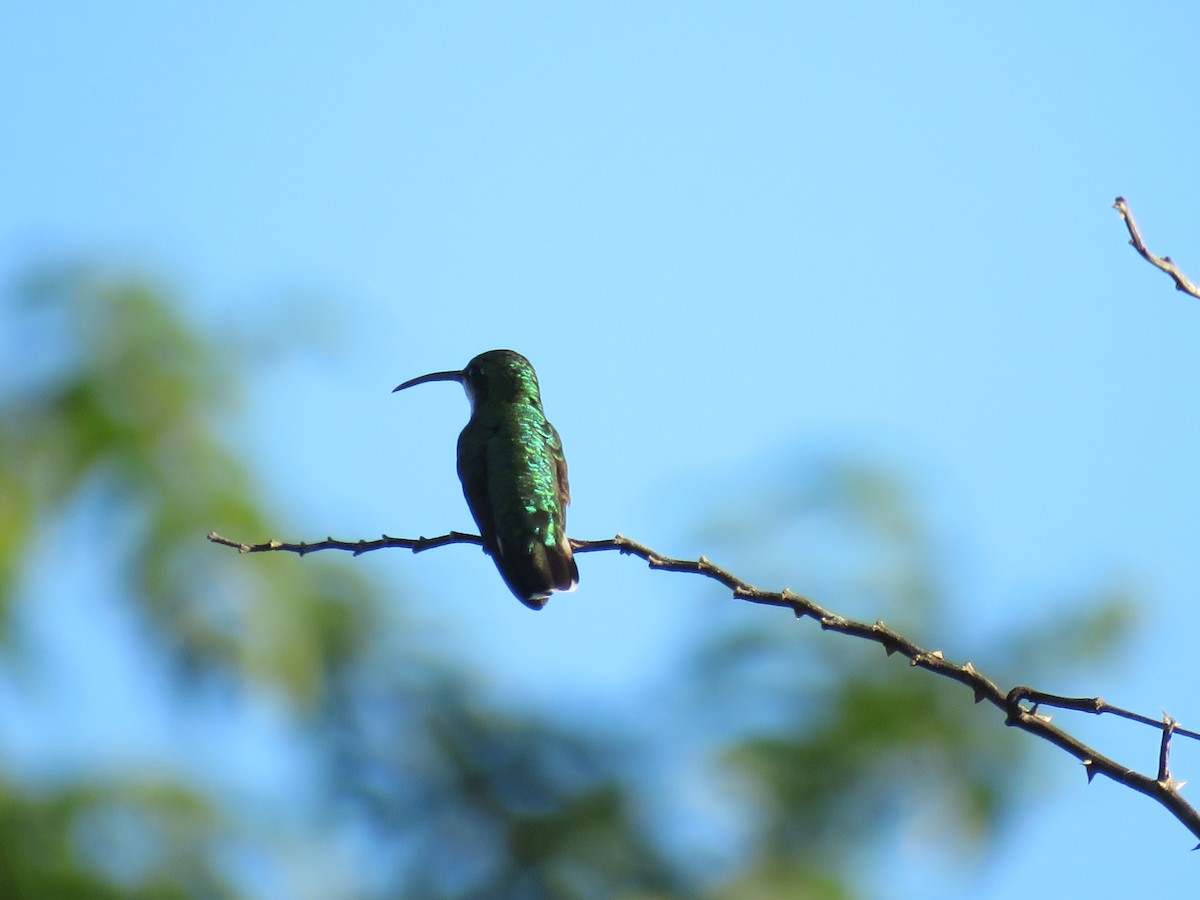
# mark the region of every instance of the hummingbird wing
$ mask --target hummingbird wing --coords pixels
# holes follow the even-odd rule
[[[487,444],[492,434],[469,434],[465,428],[458,442],[458,472],[466,501],[479,530],[485,551],[494,558],[499,550],[496,539],[497,533],[488,484]]]
[[[570,492],[568,478],[568,470],[561,440],[555,428],[547,422],[547,426],[549,430],[549,444],[554,456],[558,497],[563,509],[570,504]]]
[[[570,502],[570,494],[567,464],[560,437],[553,425],[546,421],[547,445],[553,457],[558,501],[557,509],[559,514],[557,523],[558,541],[554,548],[547,548],[547,559],[546,563],[552,574],[552,579],[556,590],[574,591],[579,579],[578,570],[566,530],[566,509]]]

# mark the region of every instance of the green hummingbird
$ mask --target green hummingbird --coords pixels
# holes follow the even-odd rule
[[[393,392],[432,381],[457,381],[463,385],[471,405],[471,418],[458,439],[457,467],[465,498],[480,531],[484,546],[512,593],[530,609],[541,609],[554,591],[573,591],[578,581],[578,570],[566,532],[565,513],[569,500],[567,466],[558,433],[544,414],[536,373],[525,356],[510,350],[492,350],[474,357],[463,370],[432,373],[400,383]]]

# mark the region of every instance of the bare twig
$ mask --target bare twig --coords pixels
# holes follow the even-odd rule
[[[1177,733],[1175,720],[1164,713],[1162,721],[1162,735],[1160,745],[1158,780],[1160,784],[1167,785],[1175,789],[1181,788],[1185,782],[1176,782],[1171,778],[1169,768],[1169,757],[1170,741],[1173,734]]]
[[[1169,745],[1172,734],[1200,740],[1199,733],[1182,729],[1167,715],[1160,721],[1110,705],[1099,698],[1069,698],[1017,686],[1006,693],[968,661],[960,665],[947,660],[941,650],[927,650],[879,621],[869,624],[845,618],[788,589],[769,591],[757,588],[701,556],[696,560],[670,558],[621,535],[605,540],[571,540],[575,553],[614,551],[642,558],[653,569],[702,575],[727,587],[738,600],[790,609],[797,618],[811,618],[824,629],[878,643],[889,656],[898,653],[909,659],[910,664],[970,687],[976,703],[986,701],[1005,714],[1005,724],[1040,737],[1075,757],[1084,765],[1089,783],[1098,773],[1154,799],[1172,813],[1193,835],[1200,839],[1200,813],[1179,795],[1184,782],[1173,781],[1168,771]],[[1162,730],[1157,778],[1143,775],[1101,754],[1078,739],[1051,724],[1050,717],[1037,713],[1039,705],[1121,717]],[[312,543],[286,543],[274,541],[251,545],[231,540],[210,532],[208,540],[244,552],[290,551],[301,555],[328,548],[358,554],[388,547],[399,547],[418,552],[455,543],[481,545],[480,537],[454,531],[439,537],[410,539],[384,536],[373,541],[340,541],[332,538]]]
[[[1035,708],[1041,706],[1049,706],[1100,715],[1109,714],[1128,719],[1157,729],[1163,727],[1161,720],[1156,719],[1111,705],[1101,698],[1073,698],[1041,692],[1028,687],[1019,687],[1010,692],[1010,699],[1033,702]],[[1180,728],[1175,725],[1173,729],[1175,733],[1188,738],[1200,740],[1200,732]]]
[[[1125,222],[1130,235],[1130,243],[1144,259],[1170,276],[1175,282],[1177,289],[1194,297],[1200,299],[1200,287],[1187,278],[1168,256],[1158,257],[1150,252],[1143,241],[1139,230],[1125,198],[1117,197],[1113,205]]]
[[[452,531],[445,535],[433,538],[394,538],[383,534],[380,539],[372,540],[342,541],[330,537],[318,542],[287,543],[273,540],[257,544],[248,544],[228,539],[212,531],[206,537],[211,542],[233,548],[244,554],[275,551],[290,552],[303,556],[311,552],[330,549],[350,552],[355,556],[371,551],[388,548],[409,549],[416,553],[455,543],[482,545],[482,540],[479,536]]]

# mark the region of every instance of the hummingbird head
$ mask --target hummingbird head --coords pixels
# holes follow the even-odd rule
[[[394,388],[393,393],[416,385],[436,381],[456,381],[462,384],[473,409],[479,404],[491,401],[508,401],[523,400],[540,404],[540,394],[535,372],[528,360],[520,354],[510,350],[491,350],[474,357],[463,370],[432,373],[409,380]]]

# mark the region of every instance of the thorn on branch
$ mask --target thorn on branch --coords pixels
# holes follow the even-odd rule
[[[928,668],[934,666],[937,662],[944,661],[944,656],[943,652],[939,650],[933,651],[921,651],[912,656],[909,664],[914,667],[919,666]]]

